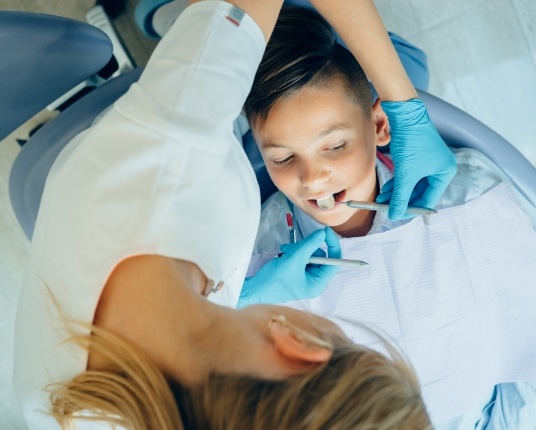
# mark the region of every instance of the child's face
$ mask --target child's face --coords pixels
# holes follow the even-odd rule
[[[359,235],[356,230],[365,222],[371,223],[373,213],[349,208],[344,205],[336,205],[326,212],[318,207],[317,200],[334,194],[336,201],[356,200],[373,201],[378,193],[377,179],[375,170],[376,146],[388,144],[390,138],[387,118],[378,101],[370,111],[366,112],[348,96],[342,83],[336,81],[326,89],[308,85],[290,96],[277,100],[264,123],[253,124],[253,132],[271,178],[275,184],[293,203],[320,223],[331,226],[338,232],[346,236]]]

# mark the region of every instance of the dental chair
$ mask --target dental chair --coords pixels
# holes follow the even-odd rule
[[[0,44],[1,48],[0,75],[0,103],[3,108],[0,123],[0,141],[22,124],[55,100],[89,77],[95,74],[107,64],[112,54],[112,45],[106,34],[91,26],[69,19],[50,15],[22,12],[0,11]]]
[[[134,69],[111,80],[77,101],[36,132],[22,148],[12,167],[9,185],[10,197],[14,211],[27,237],[31,239],[43,189],[47,175],[58,154],[73,137],[90,126],[96,117],[126,91],[140,77],[141,69]],[[485,154],[500,167],[518,189],[532,204],[536,205],[536,168],[512,145],[488,127],[466,113],[430,94],[420,91],[419,95],[427,106],[432,120],[443,138],[449,146],[474,148]],[[63,83],[88,79],[95,70],[79,68],[72,63],[70,67],[56,67],[54,78],[47,82],[50,91],[56,90],[54,94],[46,93],[37,94],[30,90],[20,92],[16,99],[0,98],[0,105],[5,111],[27,101],[44,106],[68,88]],[[260,187],[263,201],[276,190],[268,175],[261,156],[250,132],[243,136],[244,148],[254,168]],[[27,59],[30,63],[33,58],[39,66],[47,58],[46,50],[58,48],[54,46],[62,40],[53,42],[51,47],[41,43],[38,49],[28,46]],[[37,31],[31,22],[37,17],[30,17],[15,30],[18,35]],[[0,82],[11,81],[22,88],[25,83],[19,81],[17,75],[0,75]],[[80,31],[94,32],[87,23],[75,22]],[[96,45],[106,44],[97,37],[95,52],[104,56],[105,48]],[[27,118],[22,114],[17,121],[11,121],[10,129],[14,129]],[[5,52],[5,39],[0,37],[1,52]],[[36,79],[36,65],[31,67],[32,79]],[[67,36],[62,42],[67,46],[72,42]],[[38,31],[49,30],[38,26]],[[2,27],[2,16],[0,12],[0,27]],[[5,72],[0,67],[0,74]]]

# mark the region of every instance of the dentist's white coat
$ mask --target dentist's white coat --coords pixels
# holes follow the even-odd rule
[[[73,140],[59,156],[48,178],[33,237],[29,268],[25,276],[17,314],[15,340],[14,388],[29,428],[39,430],[60,428],[48,414],[51,404],[45,389],[48,384],[68,380],[87,369],[87,352],[68,342],[63,317],[88,324],[92,323],[101,291],[115,266],[132,255],[155,254],[195,262],[209,279],[226,282],[224,290],[211,296],[221,304],[232,306],[236,304],[252,251],[260,213],[260,200],[257,182],[242,147],[233,134],[233,122],[239,115],[264,51],[265,41],[260,28],[246,14],[238,26],[227,18],[234,6],[220,1],[205,1],[188,8],[157,47],[141,78],[96,125]]]

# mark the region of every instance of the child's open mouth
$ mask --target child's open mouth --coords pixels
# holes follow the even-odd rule
[[[311,200],[312,204],[316,204],[316,207],[322,210],[328,210],[332,209],[335,205],[335,202],[340,201],[341,201],[344,196],[345,189],[341,191],[333,194],[333,195],[326,197],[322,199],[315,200]]]

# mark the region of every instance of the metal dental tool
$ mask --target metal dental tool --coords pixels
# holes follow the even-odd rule
[[[331,209],[335,204],[344,204],[351,208],[385,212],[389,209],[389,204],[382,204],[374,202],[367,202],[351,200],[343,202],[335,201],[332,195],[329,197],[321,200],[317,200],[317,204],[320,209],[327,210]],[[428,208],[416,207],[409,206],[405,212],[409,214],[429,216],[430,215],[437,214],[437,211]]]
[[[354,268],[360,268],[369,266],[369,264],[363,261],[359,260],[354,260],[334,258],[322,257],[318,257],[314,256],[309,258],[308,263],[310,264],[331,265],[343,267]]]
[[[336,258],[311,256],[308,261],[309,264],[328,265],[339,266],[343,267],[356,268],[360,268],[370,266],[367,262],[359,260],[342,259]],[[296,243],[296,231],[293,222],[293,216],[287,201],[285,197],[283,197],[287,209],[286,216],[287,225],[289,230],[290,243]],[[284,254],[278,254],[278,257],[280,257]],[[333,207],[333,202],[330,206]],[[330,197],[333,199],[333,196]]]
[[[351,201],[341,202],[335,201],[335,203],[340,204],[344,204],[352,208],[358,209],[362,209],[385,212],[389,210],[389,205],[372,202],[366,202],[350,200]],[[409,206],[406,210],[406,214],[423,215],[427,216],[437,214],[437,211],[427,208]]]

